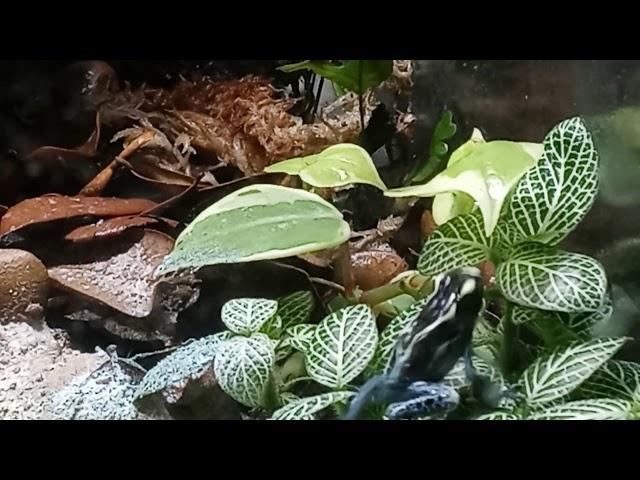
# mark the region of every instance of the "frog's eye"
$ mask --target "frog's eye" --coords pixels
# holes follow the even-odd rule
[[[471,278],[464,281],[460,289],[460,297],[463,297],[472,293],[477,290],[478,283],[476,279],[475,278]]]

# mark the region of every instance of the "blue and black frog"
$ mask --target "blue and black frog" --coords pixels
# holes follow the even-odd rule
[[[391,368],[387,373],[373,377],[362,386],[343,419],[358,419],[365,408],[374,405],[386,406],[385,417],[394,420],[444,416],[459,404],[458,391],[441,382],[462,357],[465,362],[465,374],[471,383],[472,391],[480,393],[479,397],[494,406],[505,396],[510,396],[511,392],[492,383],[487,377],[477,374],[472,363],[471,341],[476,321],[483,311],[483,285],[480,271],[475,268],[461,268],[436,278],[435,292],[415,321],[398,339],[392,357]]]

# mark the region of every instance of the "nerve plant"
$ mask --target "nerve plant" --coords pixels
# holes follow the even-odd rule
[[[557,245],[577,226],[591,208],[598,189],[598,157],[590,135],[580,117],[561,122],[548,134],[542,145],[512,142],[485,142],[477,136],[450,156],[448,168],[425,185],[386,191],[389,196],[454,195],[439,204],[445,210],[441,226],[427,239],[418,262],[418,272],[428,279],[453,269],[487,263],[495,267],[495,276],[485,290],[486,313],[478,322],[472,336],[472,364],[490,380],[519,394],[519,400],[502,402],[501,409],[491,412],[474,400],[462,360],[443,379],[461,394],[460,406],[449,415],[454,418],[626,418],[637,416],[640,409],[640,365],[611,359],[625,342],[625,338],[599,338],[594,327],[612,314],[603,268],[593,258],[560,250]],[[361,383],[391,367],[391,353],[402,334],[412,327],[430,298],[420,299],[398,315],[378,334],[374,312],[368,305],[351,305],[334,312],[317,325],[300,323],[283,329],[277,326],[282,319],[273,303],[253,299],[271,314],[246,309],[243,328],[224,320],[236,336],[218,344],[214,364],[222,388],[242,404],[259,408],[276,419],[310,419],[333,404],[335,414],[342,411]],[[252,259],[276,258],[336,246],[348,238],[349,230],[337,210],[308,191],[254,185],[211,207],[190,225],[163,266],[165,270]],[[260,228],[266,241],[262,246],[254,234],[234,248],[223,228],[226,222],[237,229],[229,236],[238,238],[241,229]],[[316,163],[336,161],[322,155],[289,163],[297,175]],[[328,170],[335,178],[342,169],[352,182],[362,176],[343,165]],[[305,212],[306,207],[317,209],[322,228]],[[260,330],[267,324],[272,336]],[[373,412],[371,418],[380,418],[382,412]],[[237,355],[237,349],[246,350],[247,355]]]

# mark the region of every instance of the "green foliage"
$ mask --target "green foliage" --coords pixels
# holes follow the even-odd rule
[[[363,372],[375,353],[378,338],[378,334],[374,315],[370,307],[363,305],[357,305],[344,308],[326,317],[317,327],[306,352],[307,370],[310,376],[318,383],[334,389],[340,389],[345,387],[354,379]]]
[[[276,163],[265,168],[266,173],[285,173],[291,175],[298,175],[305,183],[318,188],[335,188],[353,184],[369,184],[384,191],[388,189],[381,179],[368,152],[360,146],[352,144],[339,144],[327,148],[321,153],[304,157],[291,159]]]
[[[555,126],[544,140],[542,155],[535,154],[541,146],[511,142],[470,142],[454,152],[446,170],[431,181],[469,181],[460,191],[476,189],[471,197],[479,206],[467,212],[460,197],[441,200],[461,209],[437,229],[424,244],[416,269],[437,284],[441,273],[490,260],[496,267],[494,286],[487,290],[486,305],[492,307],[477,322],[472,336],[473,362],[476,371],[500,387],[508,388],[518,394],[515,399],[504,399],[493,407],[468,379],[462,358],[442,381],[460,396],[460,405],[451,415],[455,418],[498,420],[627,419],[640,413],[640,365],[613,358],[628,339],[620,337],[598,337],[596,327],[611,316],[612,304],[607,294],[607,281],[602,266],[589,256],[562,251],[557,246],[587,213],[597,192],[598,162],[591,138],[581,119],[574,117]],[[401,310],[379,333],[375,310],[345,297],[317,324],[309,323],[314,304],[311,292],[296,292],[277,300],[257,299],[234,299],[223,306],[221,319],[229,329],[204,349],[206,362],[213,367],[219,386],[239,403],[272,420],[308,420],[340,417],[358,387],[372,377],[388,371],[398,337],[412,325],[430,298],[404,297]],[[205,230],[217,235],[206,222],[209,217],[258,206],[271,212],[261,219],[268,228],[291,221],[301,228],[316,214],[309,204],[323,212],[334,232],[323,237],[323,246],[347,239],[349,230],[332,207],[308,196],[260,187],[248,187],[262,197],[257,203],[241,195],[213,206],[194,221],[176,249],[196,248],[192,238],[203,240]],[[305,249],[298,250],[267,235],[267,248],[243,252],[244,258],[274,258],[272,252],[308,251],[315,240],[303,233],[294,241]],[[275,169],[303,177],[303,172],[327,161],[321,172],[338,166],[330,163],[346,158],[340,149],[341,159],[321,159],[321,155],[281,162]],[[211,261],[211,244],[206,243],[195,256],[176,256],[178,264],[193,266]],[[308,202],[292,221],[290,210],[280,208],[283,203]],[[360,181],[366,176],[356,162],[348,183]],[[503,188],[498,195],[489,194],[491,176],[499,179]],[[384,410],[375,406],[366,411],[367,418],[383,419]],[[335,176],[323,183],[313,174],[318,184],[335,186]],[[452,191],[435,188],[429,192],[449,195]],[[443,146],[436,153],[447,154]]]
[[[306,60],[295,64],[286,65],[279,68],[281,70],[288,73],[303,70],[311,70],[316,74],[332,82],[343,90],[351,91],[361,95],[371,88],[376,87],[386,80],[392,74],[393,68],[393,60],[342,60],[337,64],[327,61]]]
[[[446,158],[449,148],[446,142],[454,136],[457,130],[457,126],[453,121],[453,114],[449,111],[445,111],[436,125],[431,141],[429,151],[429,156],[427,162],[414,173],[410,177],[409,183],[414,184],[424,182],[430,179],[446,167]]]
[[[440,201],[436,206],[442,209],[445,205],[456,213],[466,210],[458,202],[468,204],[466,198],[471,197],[476,203],[482,214],[484,225],[484,234],[489,237],[494,231],[504,203],[509,193],[522,176],[537,162],[540,148],[534,144],[503,141],[484,142],[472,139],[453,153],[446,169],[426,184],[390,190],[385,195],[392,197],[404,197],[408,196],[429,197],[447,193],[449,201]],[[434,219],[447,220],[453,217],[452,213],[434,209]],[[455,193],[468,196],[452,197]]]
[[[348,240],[350,233],[349,225],[344,221],[340,212],[332,205],[313,193],[302,190],[273,185],[253,185],[238,190],[207,208],[191,222],[178,238],[174,248],[157,270],[157,275],[183,269],[195,269],[208,265],[248,262],[260,260],[284,258],[335,247]]]

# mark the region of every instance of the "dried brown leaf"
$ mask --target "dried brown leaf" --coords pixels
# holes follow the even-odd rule
[[[118,236],[125,231],[132,228],[148,226],[162,222],[167,224],[173,228],[179,223],[169,219],[163,219],[141,216],[124,216],[101,220],[94,224],[80,226],[67,234],[64,239],[74,242],[86,242],[101,238],[106,238]]]
[[[155,202],[144,199],[126,199],[103,197],[75,197],[51,195],[46,195],[41,197],[25,200],[8,209],[0,221],[0,235],[18,230],[26,226],[82,216],[114,217],[138,214],[155,206]]]
[[[92,299],[132,317],[142,318],[150,315],[154,305],[154,293],[157,282],[154,276],[154,271],[173,247],[173,238],[154,230],[145,230],[141,232],[130,231],[108,242],[94,242],[85,249],[74,249],[73,254],[73,262],[49,268],[49,275],[54,285]]]
[[[49,146],[44,146],[35,150],[30,154],[29,158],[38,161],[51,161],[57,159],[72,161],[85,161],[96,156],[101,134],[101,126],[100,113],[96,111],[95,127],[90,136],[81,146],[71,149]]]

